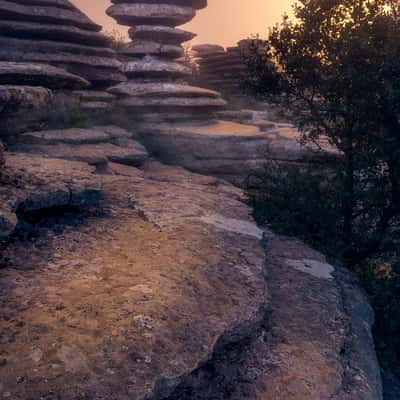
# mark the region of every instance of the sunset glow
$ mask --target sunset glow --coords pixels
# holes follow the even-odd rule
[[[263,36],[267,34],[268,28],[280,20],[282,14],[286,12],[290,13],[293,0],[209,0],[207,9],[200,11],[195,19],[187,25],[191,31],[195,32],[199,35],[194,41],[198,43],[217,43],[227,46],[233,45],[239,40],[258,33]],[[110,4],[110,0],[74,0],[72,1],[91,17],[96,22],[101,24],[107,32],[117,28],[121,32],[125,33],[126,29],[118,25],[105,14],[105,10]]]

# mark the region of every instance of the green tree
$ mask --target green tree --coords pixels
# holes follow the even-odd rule
[[[397,222],[400,212],[400,127],[399,123],[400,101],[400,7],[396,0],[301,0],[295,6],[295,19],[284,18],[283,23],[272,30],[270,37],[271,56],[279,66],[280,86],[305,140],[317,141],[324,135],[343,155],[343,162],[337,164],[337,172],[341,180],[342,237],[347,245],[344,254],[352,261],[361,259],[376,251],[391,226]],[[264,94],[269,90],[261,82],[257,90]]]

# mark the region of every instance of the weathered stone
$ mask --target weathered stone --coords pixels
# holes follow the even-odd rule
[[[37,23],[33,22],[18,21],[0,20],[0,35],[8,37],[12,37],[31,40],[35,39],[40,40],[46,40],[50,37],[55,41],[62,42],[66,42],[97,46],[109,46],[111,42],[109,38],[100,33],[79,28],[75,26]]]
[[[170,97],[185,97],[192,98],[199,97],[220,99],[219,93],[211,90],[199,88],[183,84],[166,82],[143,82],[143,83],[132,81],[125,83],[113,87],[109,89],[109,92],[121,96],[133,96],[138,97],[142,96],[151,97],[159,97],[163,98]]]
[[[131,108],[154,107],[161,107],[161,110],[163,107],[174,108],[207,108],[214,109],[224,107],[226,104],[225,100],[220,98],[200,97],[188,97],[190,98],[180,97],[156,98],[142,96],[144,97],[136,97],[130,96],[119,101],[119,104],[124,107]]]
[[[132,134],[121,128],[114,126],[97,126],[90,129],[80,129],[76,128],[30,132],[21,135],[18,142],[11,148],[15,151],[37,154],[44,157],[86,162],[92,165],[104,165],[110,162],[120,163],[128,165],[139,166],[148,158],[148,154],[145,148],[139,143],[132,139]]]
[[[51,91],[42,87],[4,85],[0,85],[0,135],[8,140],[20,133],[32,129],[39,129],[48,119],[49,114],[54,107],[55,97]]]
[[[55,144],[45,145],[41,144],[21,145],[17,147],[18,151],[28,153],[39,155],[43,157],[85,162],[91,165],[105,165],[109,162],[113,162],[121,164],[136,166],[141,166],[148,158],[148,154],[146,150],[136,142],[132,140],[127,140],[124,142],[120,142],[121,145],[109,143],[85,144],[78,145],[70,144]],[[118,143],[118,139],[115,141]]]
[[[175,78],[186,77],[191,75],[191,71],[188,67],[173,61],[163,60],[149,56],[145,56],[142,60],[136,61],[131,61],[123,65],[122,70],[128,77],[128,78],[133,77],[170,77]]]
[[[13,233],[18,222],[16,210],[20,213],[29,212],[65,206],[92,204],[99,201],[100,193],[100,185],[92,179],[94,169],[86,164],[69,162],[22,154],[7,153],[6,166],[4,172],[5,177],[0,186],[0,238],[5,239]]]
[[[51,23],[63,25],[71,25],[92,31],[100,31],[101,27],[93,22],[75,7],[69,9],[57,7],[57,4],[47,2],[45,6],[18,4],[12,1],[0,0],[0,18],[4,19],[20,21],[26,21],[42,23]]]
[[[192,119],[199,120],[205,117],[212,118],[212,112],[222,107],[226,104],[219,94],[190,87],[186,87],[182,82],[173,83],[173,81],[189,77],[193,72],[183,58],[184,53],[181,43],[194,37],[191,33],[175,28],[175,26],[190,21],[195,15],[195,9],[204,8],[208,2],[204,0],[198,1],[171,0],[165,1],[149,1],[117,0],[106,12],[120,23],[131,26],[129,34],[133,41],[122,49],[121,53],[129,59],[122,69],[128,77],[128,82],[109,89],[110,93],[116,94],[121,99],[116,103],[122,107],[134,111],[132,118],[144,120],[148,120],[151,115],[160,114],[154,119],[175,120]]]
[[[138,25],[129,29],[129,36],[134,40],[138,39],[143,40],[148,40],[153,41],[164,44],[180,44],[187,41],[192,40],[196,35],[190,32],[181,29],[164,26],[142,25]]]
[[[14,62],[0,61],[0,85],[13,84],[37,86],[43,86],[54,89],[61,89],[65,88],[80,89],[89,86],[89,82],[79,76],[69,73],[62,69],[43,64],[26,63]]]
[[[218,45],[208,45],[210,44],[192,46],[197,58],[196,60],[199,65],[199,82],[203,85],[209,88],[224,91],[230,94],[242,94],[241,83],[246,76],[248,68],[246,60],[246,55],[250,46],[253,41],[240,41],[236,47],[228,47],[226,50]]]
[[[197,56],[201,57],[210,55],[211,54],[224,54],[225,52],[225,48],[221,46],[212,44],[199,44],[201,45],[196,45],[192,47],[192,50],[196,52]]]
[[[121,82],[126,79],[119,69],[121,65],[110,46],[110,39],[99,33],[101,27],[94,23],[78,9],[67,0],[49,1],[25,1],[15,2],[4,0],[0,0],[0,59],[5,61],[49,64],[56,67],[62,68],[71,73],[82,77],[91,83],[93,87],[102,88]]]
[[[147,24],[173,26],[180,25],[189,22],[195,16],[195,12],[193,8],[184,6],[180,6],[172,4],[135,3],[125,3],[111,6],[107,11],[108,15],[116,20],[119,24],[131,26],[132,25],[143,25]]]
[[[0,352],[7,350],[7,368],[0,368],[0,379],[3,391],[9,391],[15,399],[23,399],[26,392],[34,399],[50,395],[71,400],[84,396],[91,399],[111,398],[130,399],[164,399],[188,375],[209,359],[215,350],[246,337],[260,326],[268,300],[264,271],[264,254],[260,241],[261,232],[249,215],[251,210],[240,200],[241,192],[217,179],[190,174],[179,168],[170,168],[152,162],[141,171],[131,167],[110,165],[107,174],[96,174],[91,177],[101,184],[103,199],[93,217],[53,235],[48,245],[36,246],[36,241],[12,244],[6,253],[11,267],[2,277],[0,318],[4,321],[5,336],[15,338],[10,342],[2,335]],[[41,273],[20,273],[20,262]],[[5,321],[4,316],[12,305],[13,321]],[[30,376],[34,372],[36,379],[17,380],[15,376]],[[40,248],[47,256],[36,253]],[[102,379],[87,379],[93,375]]]
[[[161,44],[157,42],[140,40],[136,40],[127,45],[121,50],[121,54],[132,57],[143,57],[147,55],[164,57],[173,59],[182,57],[184,55],[184,51],[181,46],[174,45],[168,44]]]
[[[142,127],[142,139],[147,149],[166,163],[178,165],[198,173],[217,176],[228,180],[238,185],[243,185],[250,174],[264,167],[268,160],[284,163],[295,163],[324,162],[336,160],[337,153],[327,145],[323,150],[316,146],[304,146],[299,142],[300,134],[295,128],[278,127],[263,133],[258,127],[230,122],[220,121],[214,124],[195,125],[183,124],[147,124]]]
[[[109,135],[102,130],[92,129],[86,129],[73,128],[69,129],[49,130],[25,133],[20,136],[20,142],[24,143],[41,144],[55,144],[59,143],[74,144],[91,144],[104,142],[110,139]]]

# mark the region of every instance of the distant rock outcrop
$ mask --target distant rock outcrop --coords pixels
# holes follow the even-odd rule
[[[225,102],[217,92],[190,86],[184,81],[193,74],[191,68],[178,60],[185,54],[181,44],[195,36],[191,33],[175,27],[188,22],[195,16],[197,9],[206,7],[208,1],[200,1],[192,0],[184,2],[179,0],[169,1],[154,1],[148,2],[124,0],[112,0],[113,5],[107,10],[108,14],[120,24],[130,26],[129,34],[133,41],[121,49],[121,54],[131,60],[124,65],[123,70],[130,81],[113,87],[108,91],[120,97],[119,105],[128,110],[136,112],[136,115],[153,120],[157,116],[167,120],[186,119],[210,119],[210,112],[224,106]]]
[[[222,46],[210,44],[204,44],[193,46],[193,50],[199,67],[199,83],[204,86],[211,89],[219,90],[227,94],[241,93],[241,84],[247,72],[246,53],[248,51],[249,41],[244,40],[239,42],[237,46],[229,47],[225,50]]]

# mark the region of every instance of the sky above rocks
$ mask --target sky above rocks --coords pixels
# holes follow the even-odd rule
[[[200,11],[195,19],[185,27],[198,34],[198,36],[193,42],[200,43],[217,43],[226,46],[234,45],[239,40],[248,37],[253,34],[259,33],[262,37],[268,33],[268,27],[273,25],[280,20],[283,13],[290,12],[294,0],[209,0],[207,9]],[[125,35],[126,29],[118,25],[105,14],[105,10],[110,4],[110,0],[71,0],[85,12],[96,22],[102,25],[107,32],[116,29]]]

